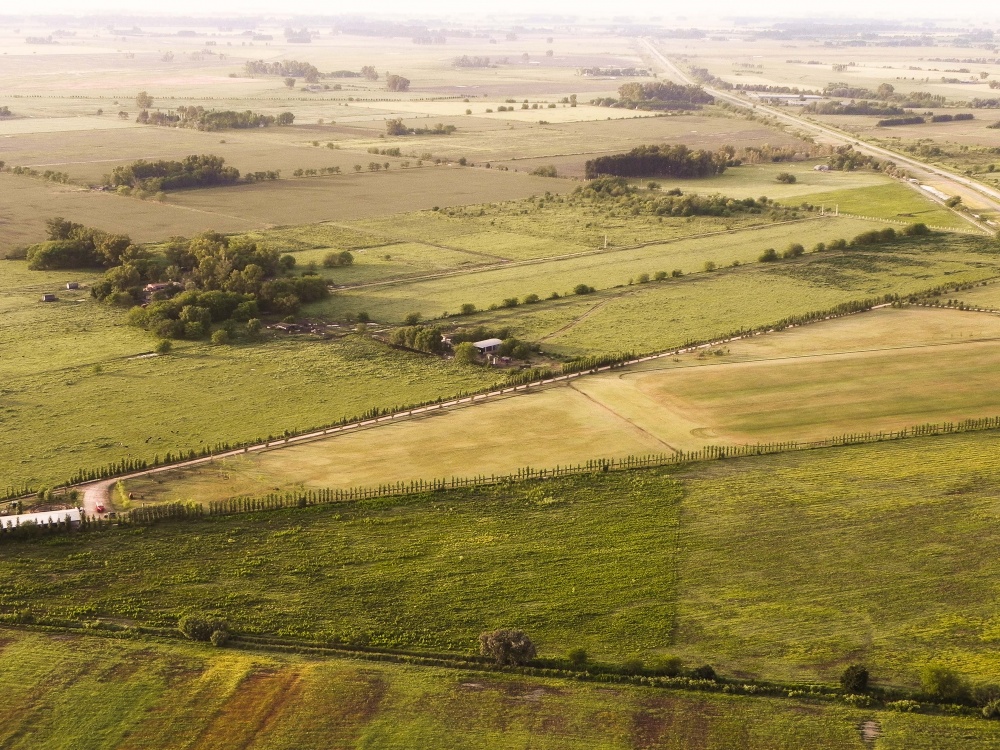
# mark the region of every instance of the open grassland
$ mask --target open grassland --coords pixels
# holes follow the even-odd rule
[[[456,747],[483,750],[517,747],[605,750],[730,750],[797,750],[804,747],[862,750],[861,723],[874,720],[881,730],[878,750],[990,748],[998,741],[996,724],[979,720],[911,715],[800,701],[655,691],[622,686],[595,686],[575,682],[302,657],[220,651],[174,643],[135,643],[80,636],[54,636],[8,630],[3,632],[5,658],[0,680],[6,699],[0,740],[12,750],[42,747],[100,750],[215,748],[238,746],[253,750],[326,750],[330,748],[371,748]]]
[[[38,296],[77,276],[26,271],[22,261],[5,261],[0,269],[4,275],[5,347],[1,422],[14,448],[0,457],[3,486],[54,482],[85,468],[129,457],[146,460],[205,444],[241,441],[332,422],[376,408],[389,408],[483,387],[497,378],[491,371],[460,367],[428,357],[398,353],[359,338],[328,342],[287,339],[256,346],[218,347],[182,343],[171,356],[136,358],[153,348],[149,336],[123,326],[123,314],[76,293],[48,306]],[[905,294],[937,284],[987,278],[996,274],[993,251],[982,240],[949,237],[947,247],[933,238],[888,249],[812,254],[799,261],[754,266],[617,289],[454,319],[466,324],[510,325],[519,337],[542,342],[545,351],[573,355],[609,352],[662,350],[693,340],[706,340],[742,328],[772,323],[789,315],[825,309],[842,302],[893,292]],[[369,287],[373,294],[395,294],[399,317],[426,306],[399,293],[404,286]],[[333,237],[371,246],[372,241],[332,226]],[[336,293],[331,300],[359,298],[365,289]],[[380,310],[366,303],[372,316]],[[511,275],[511,285],[524,284]]]
[[[1000,309],[1000,286],[993,284],[985,284],[968,289],[945,294],[933,299],[943,305],[948,299],[957,300],[962,304],[989,309]]]
[[[238,631],[470,652],[481,629],[502,625],[524,627],[538,643],[540,656],[556,656],[577,645],[602,660],[618,661],[674,653],[689,663],[710,662],[726,675],[833,682],[847,663],[866,662],[880,682],[913,687],[924,664],[939,662],[975,680],[993,680],[999,664],[994,643],[999,615],[993,582],[996,574],[998,434],[992,431],[696,464],[681,468],[590,475],[374,501],[361,501],[14,543],[0,548],[0,605],[45,616],[169,624],[184,612],[218,612]]]
[[[687,275],[703,269],[707,261],[720,266],[754,263],[767,248],[783,249],[796,242],[809,246],[877,228],[878,224],[861,220],[824,217],[729,232],[708,225],[708,236],[686,238],[634,248],[626,248],[574,257],[541,259],[526,266],[514,265],[483,269],[461,274],[344,290],[309,308],[312,314],[339,319],[365,311],[377,321],[401,322],[409,312],[418,311],[426,317],[453,315],[467,302],[483,310],[508,298],[522,298],[533,293],[544,299],[555,293],[560,296],[572,295],[574,287],[581,283],[603,290],[629,285],[642,274],[652,277],[658,272],[669,274],[676,269]],[[564,243],[553,248],[546,242],[529,242],[528,247],[537,251],[574,251]],[[508,246],[514,251],[517,238],[507,235],[496,251],[503,253]],[[484,249],[489,248],[488,235],[483,235],[475,245]],[[665,284],[676,286],[675,280]]]
[[[2,605],[63,617],[106,617],[172,625],[183,612],[223,610],[235,631],[342,640],[380,646],[403,646],[471,653],[477,649],[477,637],[485,628],[515,625],[529,629],[543,654],[558,655],[577,645],[602,658],[617,660],[654,654],[668,648],[674,626],[676,523],[681,487],[666,476],[648,473],[625,476],[574,477],[564,481],[312,508],[301,511],[212,519],[194,526],[173,524],[131,532],[88,535],[2,548]]]
[[[142,502],[219,500],[238,495],[260,495],[276,489],[345,488],[442,477],[505,474],[517,468],[576,464],[594,458],[696,450],[706,445],[822,439],[843,433],[888,430],[928,422],[951,421],[1000,414],[1000,402],[989,382],[1000,351],[1000,318],[944,310],[885,309],[731,343],[713,350],[661,359],[542,391],[264,453],[128,480],[124,486]]]
[[[651,429],[636,426],[598,400],[590,398],[574,388],[560,387],[450,411],[264,453],[230,458],[195,467],[175,469],[123,482],[126,491],[134,493],[138,502],[187,501],[207,502],[242,495],[256,495],[279,489],[368,486],[420,479],[506,474],[527,466],[538,468],[581,463],[590,459],[670,452],[673,444],[687,448],[696,440],[674,418]]]
[[[846,661],[866,661],[875,672],[913,683],[920,664],[938,661],[977,679],[993,679],[997,672],[995,587],[996,559],[989,551],[998,535],[996,469],[998,436],[992,433],[934,440],[917,440],[775,457],[760,461],[720,462],[683,473],[686,491],[681,513],[677,650],[689,654],[709,654],[728,670],[803,676],[817,670],[831,674]]]

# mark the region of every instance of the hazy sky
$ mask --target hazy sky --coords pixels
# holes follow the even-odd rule
[[[939,0],[839,0],[823,3],[794,0],[765,0],[761,2],[742,0],[706,0],[702,2],[679,2],[675,0],[635,0],[621,3],[604,0],[430,0],[377,0],[371,3],[344,2],[318,0],[173,0],[159,8],[155,5],[127,0],[33,0],[27,5],[9,5],[0,12],[67,13],[78,15],[93,11],[120,10],[133,13],[147,13],[169,8],[172,13],[232,14],[247,12],[277,14],[311,13],[326,14],[353,13],[385,13],[442,17],[470,12],[551,13],[585,16],[627,15],[637,19],[647,15],[668,18],[686,17],[679,24],[707,14],[731,15],[786,15],[800,17],[820,15],[851,20],[869,17],[909,20],[921,17],[939,18],[957,15],[967,18],[997,18],[1000,12],[994,0],[963,0],[959,2],[943,2]]]

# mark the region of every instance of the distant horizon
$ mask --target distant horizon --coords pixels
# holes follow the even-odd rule
[[[765,8],[733,0],[715,0],[694,11],[687,7],[680,15],[661,2],[643,0],[620,6],[586,0],[547,0],[541,3],[533,0],[488,0],[476,4],[477,11],[469,11],[469,4],[455,0],[437,0],[416,4],[402,0],[384,0],[376,7],[359,12],[354,6],[340,7],[316,0],[293,0],[282,4],[280,12],[268,0],[218,0],[208,3],[191,0],[175,0],[168,11],[139,9],[125,0],[38,0],[32,4],[32,13],[0,13],[0,20],[37,18],[48,15],[67,15],[77,17],[115,13],[139,17],[197,16],[206,18],[244,16],[294,17],[300,15],[331,16],[347,15],[360,17],[393,16],[420,19],[426,18],[445,23],[452,19],[465,21],[473,18],[522,16],[607,19],[618,18],[635,23],[654,18],[663,24],[672,16],[679,26],[726,18],[808,20],[859,23],[892,20],[905,24],[918,24],[922,21],[954,20],[979,25],[997,24],[1000,12],[995,4],[978,0],[957,6],[926,0],[913,0],[907,3],[905,17],[901,18],[899,4],[847,0],[827,5],[808,5],[792,0],[772,0]]]

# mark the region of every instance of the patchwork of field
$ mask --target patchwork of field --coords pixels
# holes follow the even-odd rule
[[[594,659],[619,662],[677,653],[688,665],[708,661],[726,675],[833,683],[847,663],[865,662],[878,683],[916,687],[923,665],[941,662],[976,682],[992,680],[999,665],[993,642],[999,613],[991,582],[997,575],[997,433],[987,432],[709,462],[687,467],[580,476],[372,501],[349,502],[11,544],[0,550],[0,604],[42,616],[169,625],[184,612],[213,612],[225,617],[236,631],[471,653],[481,630],[503,625],[522,627],[530,633],[544,659],[583,646]]]
[[[845,433],[889,431],[917,424],[1000,415],[1000,401],[990,384],[1000,353],[1000,318],[945,310],[889,308],[726,344],[714,349],[659,359],[610,374],[584,377],[566,385],[305,444],[129,480],[124,485],[143,502],[186,501],[206,502],[282,489],[370,486],[419,479],[505,474],[516,468],[578,464],[596,458],[696,450],[708,445],[820,440]]]
[[[720,750],[737,746],[751,750],[789,750],[804,747],[863,749],[859,727],[865,720],[878,722],[878,748],[990,748],[997,740],[994,724],[973,719],[920,716],[815,703],[588,685],[566,681],[464,673],[445,670],[291,656],[221,652],[174,643],[140,644],[82,636],[57,636],[5,630],[4,665],[0,673],[8,714],[0,739],[13,750],[65,744],[86,750],[116,750],[146,746],[164,749],[230,747],[237,742],[248,750],[439,746],[502,748],[518,746],[627,750],[653,748]]]
[[[951,45],[943,38],[936,38],[932,56],[938,61],[927,60],[927,50],[918,46],[893,48],[878,46],[860,48],[853,45],[831,46],[819,42],[797,41],[794,53],[790,52],[783,41],[756,39],[744,54],[734,53],[734,40],[687,40],[666,39],[659,42],[663,49],[694,66],[706,67],[714,74],[734,84],[787,86],[819,91],[832,82],[845,82],[852,86],[876,90],[881,83],[889,82],[897,92],[926,91],[953,101],[967,101],[971,98],[996,96],[986,79],[980,79],[976,73],[983,71],[994,77],[1000,73],[1000,65],[984,58],[959,66],[946,60],[969,59],[969,49]],[[946,71],[958,67],[969,67],[971,72],[961,75]],[[963,79],[958,82],[944,82],[944,78]],[[798,59],[789,60],[790,53]]]
[[[374,407],[390,408],[487,387],[498,379],[496,371],[464,367],[430,357],[393,351],[367,339],[352,337],[327,342],[286,339],[255,346],[215,347],[199,342],[181,343],[170,357],[149,357],[153,338],[124,325],[124,312],[99,305],[83,292],[68,293],[50,307],[38,301],[41,292],[53,291],[76,275],[24,271],[24,261],[4,261],[0,271],[9,275],[3,302],[11,324],[5,328],[7,378],[4,383],[1,419],[5,433],[20,449],[0,456],[5,485],[51,483],[86,468],[130,457],[144,459],[194,447],[259,438],[354,417]],[[522,338],[541,342],[545,352],[573,355],[621,351],[657,351],[712,337],[887,292],[911,293],[939,283],[984,279],[997,274],[989,250],[972,238],[950,240],[951,250],[878,251],[808,255],[804,262],[749,266],[658,283],[641,284],[453,319],[464,324],[508,325]],[[401,295],[400,316],[413,310]],[[81,333],[93,346],[72,344]],[[365,290],[336,293],[333,301]]]

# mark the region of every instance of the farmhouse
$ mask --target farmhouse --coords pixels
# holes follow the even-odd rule
[[[502,344],[503,343],[501,339],[491,338],[473,343],[474,347],[482,354],[489,354],[497,351]]]

